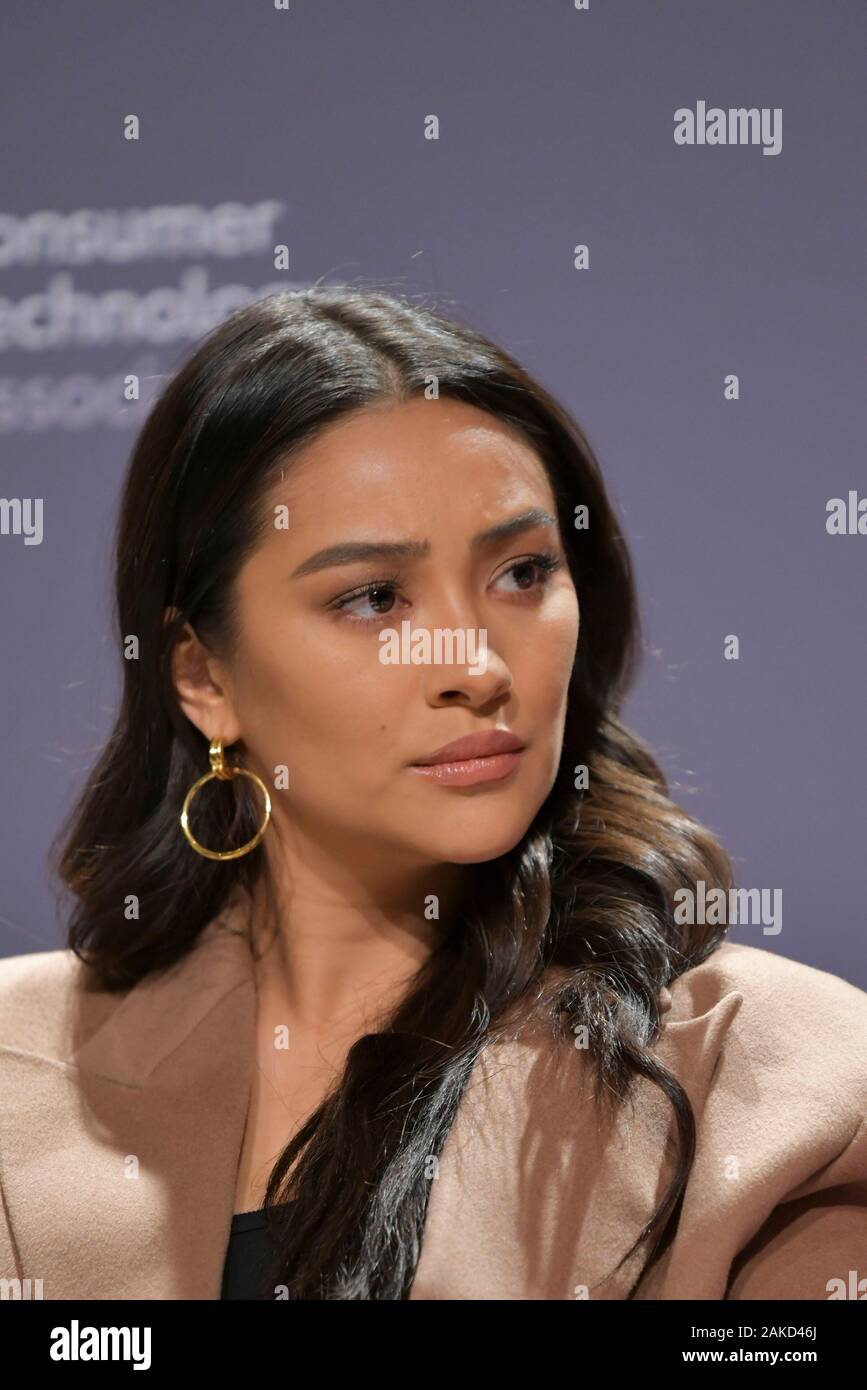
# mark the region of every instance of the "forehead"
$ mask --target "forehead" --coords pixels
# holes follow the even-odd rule
[[[294,529],[369,524],[372,520],[402,526],[406,535],[419,531],[420,523],[464,515],[474,522],[499,519],[523,503],[553,505],[553,494],[542,460],[530,442],[514,427],[467,403],[440,398],[432,401],[417,398],[406,403],[369,406],[330,425],[291,460],[277,477],[269,500],[289,504]]]

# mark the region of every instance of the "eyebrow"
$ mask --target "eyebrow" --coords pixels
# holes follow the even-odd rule
[[[431,544],[427,541],[364,541],[342,542],[318,551],[300,564],[288,577],[297,578],[329,568],[373,560],[417,558],[429,554]],[[471,541],[472,550],[477,551],[536,527],[557,528],[557,520],[542,508],[532,508],[476,534]]]

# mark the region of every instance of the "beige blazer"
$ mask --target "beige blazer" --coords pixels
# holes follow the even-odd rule
[[[41,1280],[44,1299],[219,1299],[254,1058],[255,987],[246,935],[232,907],[206,928],[193,950],[166,975],[141,982],[121,997],[84,991],[81,962],[67,949],[24,955],[0,961],[0,1280]],[[710,959],[674,983],[657,1051],[686,1087],[699,1123],[697,1153],[673,1245],[638,1290],[642,1299],[867,1298],[867,994],[838,978],[752,946],[724,943]],[[671,1170],[663,1152],[673,1113],[656,1088],[644,1081],[609,1133],[581,1087],[586,1058],[569,1038],[556,1044],[531,1026],[524,1037],[494,1046],[478,1060],[433,1178],[423,1245],[411,1299],[623,1299],[641,1260],[606,1278],[657,1204]],[[0,1286],[0,1296],[17,1296],[15,1283]]]

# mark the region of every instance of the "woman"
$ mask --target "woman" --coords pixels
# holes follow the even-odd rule
[[[198,348],[155,403],[132,456],[117,536],[117,604],[125,686],[118,722],[65,835],[59,871],[77,899],[66,949],[2,963],[5,1236],[0,1222],[0,1275],[44,1279],[43,1297],[369,1299],[846,1297],[852,1269],[867,1275],[867,996],[841,979],[725,938],[725,925],[681,924],[681,893],[732,888],[730,862],[713,836],[669,799],[660,767],[618,715],[641,649],[631,564],[590,445],[573,420],[514,360],[479,334],[394,295],[324,287],[269,298],[237,312]]]

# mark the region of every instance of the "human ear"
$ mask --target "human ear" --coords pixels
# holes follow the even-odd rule
[[[189,623],[185,624],[173,647],[171,658],[172,679],[179,705],[186,716],[210,742],[217,737],[222,737],[226,747],[240,739],[240,727],[231,696],[228,675],[224,665],[202,642]],[[167,621],[173,616],[169,611]]]

